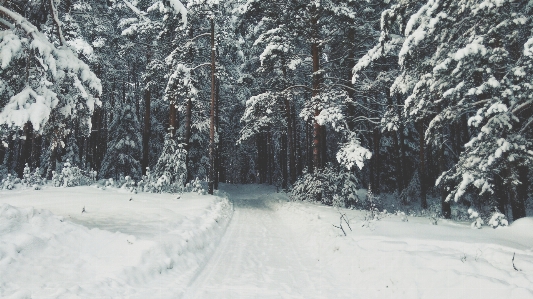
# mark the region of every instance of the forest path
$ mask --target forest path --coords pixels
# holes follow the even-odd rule
[[[321,297],[320,282],[313,279],[317,279],[321,276],[320,267],[316,268],[317,260],[314,254],[302,246],[299,241],[303,236],[299,234],[281,214],[277,213],[276,207],[280,201],[287,200],[284,196],[267,187],[257,185],[246,188],[226,185],[223,190],[227,192],[234,205],[234,215],[220,244],[211,258],[192,280],[190,284],[183,294],[181,298],[316,298]]]

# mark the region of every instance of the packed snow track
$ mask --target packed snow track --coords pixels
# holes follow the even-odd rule
[[[280,215],[275,211],[276,205],[272,198],[258,192],[255,198],[243,198],[249,196],[254,196],[254,193],[239,194],[237,189],[232,189],[230,193],[235,209],[233,217],[219,246],[206,266],[192,281],[182,298],[314,298],[323,297],[320,293],[320,286],[315,284],[310,276],[318,274],[313,267],[314,263],[304,251],[302,244],[297,244],[293,230],[280,219]]]

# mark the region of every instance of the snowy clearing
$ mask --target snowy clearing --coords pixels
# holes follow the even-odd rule
[[[433,226],[429,219],[412,217],[402,222],[402,216],[388,214],[376,221],[365,221],[367,211],[343,210],[352,230],[343,222],[346,237],[338,227],[341,213],[335,208],[302,202],[290,202],[285,193],[276,193],[275,188],[261,185],[223,185],[221,189],[228,193],[233,205],[223,198],[188,194],[177,199],[175,195],[141,194],[122,193],[116,190],[101,190],[91,187],[67,188],[49,188],[39,191],[26,190],[0,193],[0,297],[5,298],[429,298],[533,298],[533,218],[520,219],[509,227],[495,229],[485,226],[480,230],[470,228],[470,224],[441,220]]]

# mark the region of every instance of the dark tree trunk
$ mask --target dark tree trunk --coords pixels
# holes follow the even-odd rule
[[[24,134],[24,138],[21,142],[20,152],[18,157],[17,170],[17,174],[19,178],[22,178],[24,168],[26,163],[31,164],[32,142],[33,132],[33,128],[32,123],[28,122],[24,125],[23,130]]]
[[[312,101],[320,95],[320,77],[319,73],[320,67],[320,51],[318,41],[318,7],[315,7],[315,11],[312,12],[311,23],[311,29],[313,33],[311,46],[312,64]],[[313,160],[314,172],[318,171],[323,167],[322,154],[322,145],[321,143],[323,139],[322,134],[323,133],[322,126],[316,121],[316,117],[321,113],[321,109],[315,108],[314,114],[315,118],[313,121]]]
[[[13,140],[13,132],[8,135],[7,145],[8,144],[7,148],[3,148],[5,149],[5,156],[3,160],[2,161],[7,168],[9,174],[13,170],[12,165],[13,167],[13,163],[15,152],[15,140]]]
[[[419,176],[420,188],[421,206],[423,209],[427,209],[427,194],[426,177],[425,144],[425,130],[423,121],[419,121],[418,125],[419,137]]]
[[[451,219],[451,206],[449,201],[446,201],[447,194],[446,189],[443,183],[442,182],[440,187],[441,191],[441,210],[442,214],[445,219]],[[439,153],[439,168],[441,173],[442,173],[447,170],[446,167],[445,154],[444,145],[443,132],[441,135]]]
[[[101,154],[105,148],[104,144],[106,144],[105,140],[106,136],[105,132],[101,131],[104,129],[105,114],[102,108],[96,108],[96,132],[94,132],[93,147],[93,160],[92,169],[100,169],[100,167],[103,155]]]
[[[274,152],[272,144],[272,134],[270,130],[268,130],[267,133],[267,169],[268,171],[267,176],[269,185],[272,185],[273,183],[274,160]]]
[[[145,107],[144,116],[143,139],[143,152],[142,167],[142,171],[143,175],[146,175],[146,171],[149,165],[149,145],[151,130],[151,92],[149,86],[145,87],[144,97]]]
[[[301,142],[301,134],[298,129],[297,125],[295,109],[294,105],[295,104],[291,105],[291,117],[293,124],[292,128],[293,130],[293,143],[295,162],[295,173],[293,178],[291,179],[293,184],[296,180],[298,175],[302,174],[302,169],[304,164],[302,159],[303,159],[302,147]]]
[[[296,179],[296,164],[294,137],[294,129],[292,116],[291,109],[291,104],[289,100],[285,98],[285,105],[287,124],[287,135],[286,137],[288,141],[288,154],[289,170],[290,176],[289,174],[289,179],[290,185],[294,183]]]
[[[190,161],[190,157],[189,152],[191,147],[190,140],[192,133],[192,114],[193,104],[191,99],[189,98],[186,103],[185,116],[184,139],[185,149],[187,152],[186,158],[187,172],[187,179],[186,177],[187,183],[193,179],[191,171],[189,165]],[[192,65],[194,62],[194,51],[192,45],[189,48],[189,63]],[[194,37],[194,29],[191,24],[189,32],[189,38],[192,40]]]
[[[505,187],[504,184],[501,174],[496,174],[494,177],[494,196],[496,200],[495,204],[498,211],[506,215],[507,219],[509,216],[506,211],[505,207],[507,203],[507,195],[508,195]]]
[[[176,99],[170,99],[169,114],[169,132],[172,138],[175,138],[176,134],[177,126],[177,114],[176,103]]]
[[[50,151],[49,163],[47,171],[47,175],[46,175],[48,180],[51,180],[53,176],[53,171],[55,171],[56,167],[57,157],[57,153],[58,149],[57,146],[53,146],[53,147]]]
[[[373,133],[373,144],[372,165],[374,170],[374,174],[372,186],[372,190],[375,194],[379,194],[380,192],[380,171],[381,173],[380,166],[380,152],[381,134],[379,130],[379,128],[374,128]]]
[[[215,161],[215,102],[216,92],[215,79],[216,81],[215,56],[216,58],[215,40],[214,36],[215,32],[214,16],[210,19],[211,35],[211,94],[210,117],[210,132],[209,155],[209,172],[208,193],[212,195],[214,191]]]
[[[400,194],[403,190],[403,183],[401,159],[401,153],[399,141],[399,132],[394,131],[392,134],[394,151],[395,155],[395,167],[396,183],[397,193]]]
[[[257,160],[256,169],[258,173],[258,183],[266,183],[268,164],[268,156],[266,136],[267,136],[265,132],[263,132],[256,135],[256,146],[258,155]]]
[[[320,135],[321,139],[320,143],[321,149],[320,148],[321,158],[321,162],[320,162],[322,167],[326,165],[327,162],[328,164],[327,145],[327,131],[325,126],[321,126],[321,133]]]
[[[527,200],[529,183],[528,176],[528,172],[529,170],[527,166],[521,165],[517,167],[518,175],[519,179],[521,183],[520,185],[516,186],[516,194],[513,199],[511,203],[512,212],[513,216],[513,221],[521,218],[526,217],[525,203]]]
[[[144,109],[145,107],[144,116],[143,137],[142,144],[143,142],[142,157],[142,174],[146,175],[147,168],[149,167],[149,146],[151,130],[151,97],[150,82],[150,78],[147,78],[145,83],[144,96]],[[150,63],[151,57],[151,49],[148,47],[146,57],[147,64]]]
[[[309,172],[313,172],[314,171],[313,166],[313,141],[311,135],[311,130],[312,126],[311,122],[307,122],[305,123],[306,133],[306,157],[307,167]]]
[[[42,136],[34,132],[32,135],[32,139],[31,160],[31,167],[33,168],[40,167],[40,162],[42,146]]]
[[[402,118],[400,121],[398,131],[399,145],[400,155],[400,173],[401,177],[400,179],[401,187],[402,191],[407,185],[407,178],[406,165],[407,165],[405,152],[406,153],[405,143],[404,124]],[[401,108],[402,103],[400,95],[396,99],[396,105],[397,113],[400,117],[402,114]]]
[[[6,159],[9,151],[9,148],[3,147],[5,146],[0,146],[0,163],[4,164],[4,165],[8,166]]]
[[[352,68],[355,63],[355,55],[356,53],[355,49],[348,49],[347,59],[345,65],[345,71],[346,69],[345,78],[349,83],[352,79],[353,74],[352,72]],[[347,120],[348,127],[352,132],[355,131],[355,124],[354,120],[356,115],[356,107],[353,103],[349,103],[347,107],[347,111],[348,121]],[[348,45],[356,45],[356,33],[354,28],[348,28],[347,33]],[[349,98],[353,101],[355,100],[355,92],[353,88],[345,88]]]
[[[188,153],[191,147],[190,143],[192,123],[192,107],[193,105],[191,99],[187,100],[185,115],[185,128],[184,137],[185,149],[187,152],[186,165],[189,165],[190,158]],[[187,168],[187,181],[193,180],[192,179],[192,174],[188,166]]]
[[[214,175],[215,175],[214,180],[214,190],[218,190],[220,174],[220,153],[221,135],[219,119],[220,112],[219,108],[220,92],[220,85],[219,78],[216,78],[216,94],[215,103],[216,107],[215,112],[216,133],[218,137],[218,141],[216,144],[215,152]]]
[[[279,159],[280,163],[280,167],[282,175],[282,186],[281,186],[283,190],[287,190],[288,182],[287,184],[288,179],[287,168],[287,135],[285,134],[281,134],[281,140],[280,157]]]

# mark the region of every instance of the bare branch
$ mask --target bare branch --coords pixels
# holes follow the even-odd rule
[[[60,41],[60,45],[62,46],[66,46],[66,41],[63,35],[61,27],[61,23],[59,20],[57,10],[55,7],[54,2],[56,0],[50,0],[50,4],[51,12],[53,19],[53,20],[57,27],[58,37]]]

